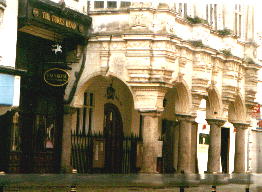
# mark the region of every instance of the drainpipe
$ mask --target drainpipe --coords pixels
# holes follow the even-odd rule
[[[107,53],[108,57],[106,67],[105,73],[104,73],[105,75],[106,77],[109,70],[109,64],[110,60],[111,50],[110,48],[112,39],[112,35],[110,35],[109,43],[108,48],[108,52]]]

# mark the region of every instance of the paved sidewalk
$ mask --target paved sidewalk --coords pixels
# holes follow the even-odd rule
[[[77,192],[180,192],[180,188],[153,188],[145,187],[147,188],[135,187],[79,187],[81,188],[77,188]],[[65,187],[47,187],[49,188],[41,187],[36,187],[36,186],[31,188],[25,187],[19,186],[21,187],[8,187],[4,189],[4,192],[69,192],[71,188]],[[219,192],[246,192],[245,187],[244,185],[237,185],[231,184],[229,185],[217,186],[216,191]],[[186,188],[183,190],[186,192],[211,192],[211,186],[198,186],[200,187],[196,187]],[[262,192],[262,188],[258,189],[254,186],[250,186],[250,192]]]

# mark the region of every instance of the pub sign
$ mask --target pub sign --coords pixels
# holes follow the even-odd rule
[[[69,76],[68,72],[63,69],[57,68],[52,68],[50,69],[46,71],[45,70],[44,76],[44,80],[48,85],[58,87],[63,86],[68,83],[69,79]]]

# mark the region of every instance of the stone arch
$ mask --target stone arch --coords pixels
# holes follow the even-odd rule
[[[191,100],[192,100],[189,87],[188,86],[185,81],[183,81],[175,83],[174,89],[175,109],[175,113],[178,114],[190,114],[191,108]]]
[[[208,96],[206,100],[206,115],[207,119],[214,119],[218,118],[222,116],[222,101],[217,89],[215,88],[210,88],[212,89],[208,89]]]
[[[246,110],[245,106],[244,101],[241,95],[238,95],[234,98],[236,99],[232,102],[230,102],[228,112],[228,118],[229,122],[234,123],[245,123],[246,121]]]
[[[92,84],[93,80],[98,77],[102,77],[106,79],[114,78],[117,79],[123,83],[128,89],[131,95],[132,95],[133,101],[135,101],[133,92],[132,91],[132,90],[125,80],[124,80],[120,77],[111,72],[107,75],[105,76],[103,72],[95,72],[86,77],[84,81],[79,85],[77,89],[73,99],[71,103],[71,106],[76,107],[82,106],[83,104],[83,98],[85,90]]]
[[[124,81],[116,77],[111,74],[106,76],[97,73],[91,75],[83,81],[77,91],[74,99],[71,105],[82,110],[87,107],[88,108],[88,104],[91,94],[92,100],[92,121],[93,121],[91,130],[95,132],[103,132],[103,123],[104,119],[103,114],[104,107],[106,103],[110,103],[113,105],[117,106],[119,110],[122,117],[124,130],[124,135],[129,135],[131,132],[137,134],[139,131],[139,117],[138,112],[134,110],[134,102],[133,95],[129,88]],[[84,105],[84,101],[88,102]]]

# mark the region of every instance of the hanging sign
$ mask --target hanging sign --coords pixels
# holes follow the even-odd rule
[[[44,73],[44,81],[49,85],[59,87],[59,86],[63,86],[68,83],[69,79],[69,75],[68,72],[63,69],[57,68],[52,68],[48,70]]]
[[[50,22],[54,24],[62,26],[72,30],[76,30],[82,33],[84,32],[84,27],[83,25],[78,23],[75,21],[67,19],[57,15],[55,15],[50,12],[42,10],[37,8],[33,8],[32,15],[36,18]]]

